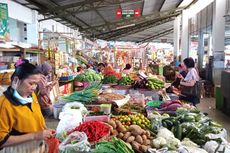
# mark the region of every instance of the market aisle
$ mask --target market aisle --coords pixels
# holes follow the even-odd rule
[[[223,125],[224,129],[225,127],[228,133],[228,140],[230,140],[230,134],[229,136],[230,130],[230,117],[221,112],[221,111],[216,109],[215,106],[215,98],[205,98],[203,99],[202,99],[200,104],[197,105],[198,109],[202,111],[203,112],[209,113],[208,114],[208,116],[219,123]]]

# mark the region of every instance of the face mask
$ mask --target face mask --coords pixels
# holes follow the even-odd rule
[[[17,91],[18,90],[14,90],[13,96],[18,99],[21,104],[25,104],[32,103],[33,100],[32,97],[26,98],[22,97]]]

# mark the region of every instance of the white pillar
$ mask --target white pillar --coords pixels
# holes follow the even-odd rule
[[[226,1],[224,0],[216,0],[214,1],[213,16],[213,53],[214,59],[213,76],[213,80],[216,86],[220,84],[221,75],[221,72],[224,68],[224,59],[225,39],[225,18],[224,18],[226,6]]]
[[[178,60],[180,45],[179,43],[180,39],[180,28],[181,16],[179,16],[175,18],[174,23],[174,35],[173,40],[174,38],[174,44],[173,42],[174,46],[174,58],[175,56]]]
[[[188,22],[188,12],[187,10],[183,10],[182,13],[182,28],[181,43],[181,58],[182,60],[188,57],[189,53],[189,36],[188,25],[189,27]]]

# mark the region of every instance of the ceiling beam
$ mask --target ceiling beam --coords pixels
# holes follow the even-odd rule
[[[146,38],[142,40],[137,42],[138,43],[142,43],[152,41],[152,40],[157,39],[164,36],[169,34],[173,32],[173,28],[168,28],[170,29],[167,29],[156,34],[152,36]]]
[[[41,4],[36,2],[32,0],[25,0],[28,2],[36,6],[41,10],[39,11],[43,11],[42,12],[47,10],[48,8],[45,6],[41,5]],[[60,18],[64,20],[65,20],[69,23],[80,29],[80,30],[83,29],[80,25],[78,25],[75,23],[74,23],[68,19],[66,18]]]
[[[55,8],[51,8],[50,11],[54,12],[58,12],[57,11],[61,14],[55,15],[57,14],[53,13],[53,15],[41,20],[47,20],[56,18],[61,17],[63,17],[70,14],[71,13],[77,14],[83,12],[92,11],[92,10],[101,8],[106,7],[117,5],[119,5],[123,3],[133,2],[133,0],[124,0],[126,1],[113,0],[113,2],[108,2],[105,0],[93,0],[89,1],[88,1],[73,3],[70,7],[69,5],[57,7]],[[67,11],[69,12],[64,12],[62,11],[67,9],[74,9],[72,10]],[[140,2],[144,0],[136,0],[137,2],[140,1]],[[44,12],[47,13],[48,13],[48,11]],[[97,5],[95,4],[100,3]]]
[[[184,8],[176,8],[178,9],[174,9],[167,11],[163,11],[159,13],[159,12],[148,15],[146,15],[139,17],[135,17],[125,18],[118,21],[112,22],[111,22],[108,24],[104,24],[96,26],[94,26],[94,28],[99,30],[104,31],[105,28],[106,30],[108,25],[109,26],[111,30],[115,30],[120,27],[126,26],[127,25],[136,24],[152,20],[157,18],[161,18],[161,16],[165,16],[165,15],[170,13],[173,12],[181,11]],[[81,31],[83,32],[87,30],[89,30],[89,28],[86,28]],[[104,33],[109,33],[112,31],[106,31]]]
[[[159,9],[159,13],[160,12],[162,8],[166,1],[167,0],[163,0],[163,2]]]
[[[148,29],[152,27],[160,25],[173,20],[173,17],[175,17],[182,13],[180,11],[172,14],[171,14],[160,17],[147,21],[143,22],[144,23],[137,24],[134,26],[121,29],[112,31],[105,33],[97,35],[95,36],[98,38],[108,40],[108,39],[113,40],[130,35],[134,33],[140,32],[144,30]]]

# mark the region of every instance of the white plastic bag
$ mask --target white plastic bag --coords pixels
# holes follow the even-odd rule
[[[67,112],[61,112],[59,116],[60,122],[59,122],[56,130],[57,134],[58,134],[69,131],[75,128],[75,127],[79,126],[80,122],[81,124],[83,120],[83,117],[81,111],[69,111]]]
[[[205,146],[204,144],[204,149],[209,153],[214,153],[219,152],[226,153],[230,153],[230,144],[224,139],[222,139],[222,143],[220,144],[213,140],[206,142]]]
[[[86,114],[87,112],[87,110],[82,103],[78,102],[73,102],[69,103],[65,104],[65,105],[62,110],[62,112],[76,111],[80,111],[82,114]]]
[[[224,138],[226,141],[227,139],[227,133],[226,129],[222,128],[220,133],[216,134],[207,134],[206,136],[210,139],[215,139],[222,138],[220,139]]]
[[[74,132],[69,135],[68,136],[59,146],[59,149],[60,153],[79,153],[88,152],[90,149],[90,144],[87,140],[87,137],[85,133],[84,132],[80,132],[76,131]]]

